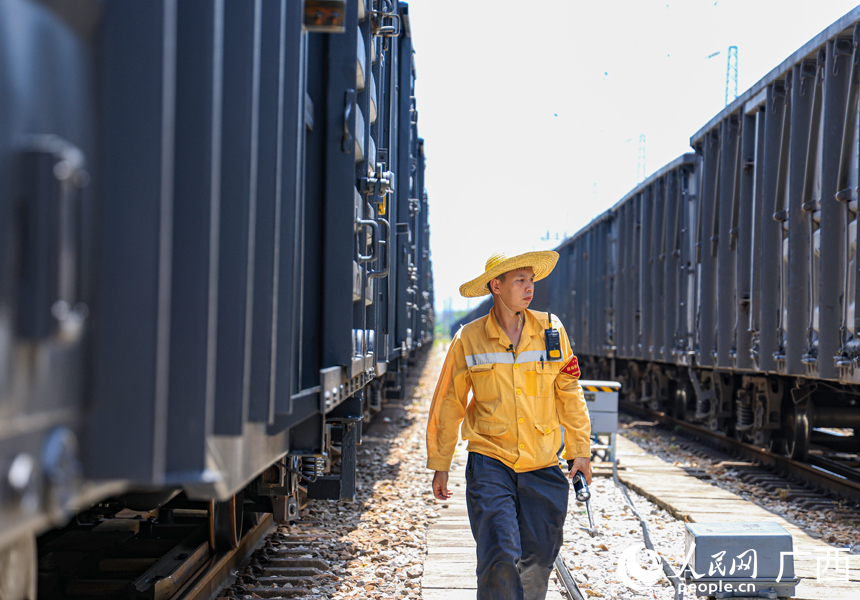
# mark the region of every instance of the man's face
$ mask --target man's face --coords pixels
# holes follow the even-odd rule
[[[514,312],[522,312],[528,307],[533,298],[534,290],[534,272],[532,266],[507,272],[504,277],[504,282],[501,278],[493,279],[492,284],[493,292],[500,295],[505,305]]]

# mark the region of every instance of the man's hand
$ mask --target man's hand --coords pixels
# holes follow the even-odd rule
[[[592,470],[589,458],[583,457],[577,457],[572,461],[572,465],[569,461],[568,464],[570,465],[569,470],[568,477],[572,480],[578,470],[583,473],[587,485],[591,485],[592,477]]]
[[[447,487],[448,481],[448,471],[436,471],[433,478],[432,487],[435,498],[442,500],[446,500],[451,497],[452,493]]]

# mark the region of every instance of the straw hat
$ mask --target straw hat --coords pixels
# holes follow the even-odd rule
[[[463,297],[478,297],[490,294],[487,283],[503,274],[516,269],[532,267],[534,271],[535,281],[542,279],[549,275],[555,266],[559,257],[558,253],[554,251],[534,251],[510,257],[503,253],[495,253],[487,260],[484,273],[478,277],[460,286],[459,291]]]

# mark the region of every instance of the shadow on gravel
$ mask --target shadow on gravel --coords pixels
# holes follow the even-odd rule
[[[428,508],[433,504],[429,472],[425,469],[424,432],[426,411],[419,410],[418,403],[429,404],[441,364],[439,347],[432,348],[416,357],[407,377],[402,399],[387,399],[382,409],[363,430],[362,442],[357,451],[357,485],[355,502],[314,501],[301,511],[299,523],[285,529],[297,530],[305,526],[324,529],[328,539],[321,544],[320,557],[329,563],[328,581],[320,588],[320,599],[333,594],[338,598],[367,597],[391,597],[391,592],[400,591],[399,597],[420,598],[420,575],[422,571]]]
[[[356,502],[362,502],[362,496],[368,495],[367,485],[389,480],[396,480],[400,470],[401,462],[392,463],[386,458],[391,456],[391,450],[399,447],[402,443],[400,436],[402,432],[415,424],[415,417],[409,413],[408,408],[415,400],[421,400],[418,387],[425,375],[425,371],[430,363],[431,353],[435,350],[431,349],[421,353],[410,368],[402,394],[403,398],[385,400],[382,411],[375,415],[370,425],[365,425],[362,435],[362,444],[358,447],[357,466],[357,479],[359,488],[356,495]]]

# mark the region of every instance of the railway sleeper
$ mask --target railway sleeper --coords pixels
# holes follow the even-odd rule
[[[772,492],[776,494],[786,494],[791,487],[790,483],[786,481],[776,480],[772,480],[768,481],[760,481],[759,486],[763,489],[769,492]]]
[[[220,592],[218,596],[220,600],[254,597],[295,600],[299,598],[320,597],[314,590],[329,583],[336,576],[332,574],[330,562],[321,558],[320,546],[336,544],[337,537],[324,529],[325,524],[313,521],[303,521],[296,524],[300,531],[290,533],[278,532],[271,534],[264,547],[255,551],[235,582]]]
[[[262,574],[257,580],[261,584],[284,586],[288,584],[293,587],[297,583],[305,583],[323,575],[323,571],[315,568],[309,569],[307,568],[297,567],[295,568],[277,568],[265,569]]]
[[[292,600],[301,596],[307,596],[312,593],[310,589],[303,587],[299,587],[288,590],[275,590],[276,595],[272,595],[274,588],[260,588],[251,586],[239,585],[235,585],[222,591],[216,600],[235,600],[239,598],[251,598],[255,597],[262,598],[282,598]]]
[[[860,525],[860,511],[855,509],[847,508],[829,508],[828,515],[832,518],[855,519]]]
[[[803,508],[809,510],[824,510],[836,504],[834,500],[823,497],[821,491],[814,490],[800,483],[787,479],[780,475],[762,470],[757,471],[749,471],[740,475],[738,479],[747,483],[756,485],[769,492],[779,495],[782,500],[799,504]]]
[[[280,576],[295,575],[305,575],[305,571],[310,572],[324,572],[328,570],[330,566],[328,562],[319,558],[294,557],[286,555],[273,558],[271,558],[265,571],[279,574]],[[275,554],[281,554],[277,550]]]
[[[779,475],[772,473],[763,472],[759,473],[749,474],[740,478],[749,483],[753,483],[762,486],[776,484],[777,487],[790,485],[788,481]]]
[[[264,598],[277,600],[282,599],[286,599],[293,600],[302,597],[309,597],[313,595],[312,588],[298,587],[289,589],[283,588],[280,589],[276,588],[255,587],[247,590],[248,597]]]
[[[296,545],[303,546],[309,542],[316,542],[322,540],[334,539],[331,534],[320,533],[322,534],[313,534],[291,535],[288,538],[278,542],[280,545]]]
[[[807,505],[803,508],[808,509],[808,507],[813,504],[822,507],[821,510],[825,510],[831,507],[832,503],[822,503],[814,497],[813,493],[790,493],[785,496],[786,501],[800,505]]]
[[[828,510],[832,505],[827,503],[824,503],[819,500],[810,499],[810,500],[803,502],[798,503],[801,508],[805,511],[816,511],[823,512]]]
[[[706,470],[701,468],[691,467],[683,467],[682,469],[690,475],[697,478],[702,480],[711,479],[713,475]]]
[[[297,557],[304,557],[307,561],[307,557],[314,558],[319,558],[323,555],[320,551],[313,548],[302,545],[303,546],[293,547],[281,548],[276,551],[277,557],[272,559],[273,563],[282,559],[287,560],[294,556]]]

